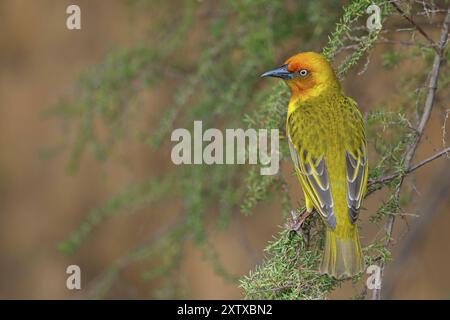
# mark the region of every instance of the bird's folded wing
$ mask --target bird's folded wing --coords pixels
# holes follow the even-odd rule
[[[347,199],[348,211],[352,224],[356,222],[362,198],[363,198],[366,190],[368,171],[367,153],[365,140],[362,140],[358,148],[351,150],[347,150],[346,155],[346,167],[347,189]]]
[[[329,228],[334,229],[336,225],[336,218],[333,209],[333,200],[331,192],[330,184],[325,162],[323,155],[319,156],[310,154],[306,149],[299,145],[294,145],[290,137],[289,138],[289,145],[291,156],[295,166],[296,171],[305,193],[313,203],[318,212],[320,213],[326,222]]]

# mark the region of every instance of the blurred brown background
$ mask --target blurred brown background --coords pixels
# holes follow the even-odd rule
[[[49,160],[40,160],[38,150],[56,143],[61,133],[61,124],[57,119],[43,120],[42,113],[62,96],[69,93],[78,75],[100,60],[110,47],[125,45],[140,37],[139,31],[144,22],[141,17],[132,15],[124,1],[75,1],[82,9],[82,31],[70,31],[65,28],[66,8],[73,1],[55,0],[0,0],[0,299],[29,298],[33,299],[74,298],[75,293],[65,289],[66,267],[72,263],[81,266],[83,286],[88,284],[137,243],[144,240],[160,229],[161,224],[172,221],[171,212],[176,212],[177,204],[158,205],[152,208],[156,213],[151,216],[138,214],[131,216],[114,218],[94,233],[75,256],[65,256],[56,250],[56,244],[75,228],[87,211],[121,189],[124,184],[143,174],[147,175],[167,167],[168,153],[162,153],[149,163],[145,147],[132,145],[134,158],[129,167],[107,165],[105,169],[88,157],[84,158],[79,174],[70,177],[65,173],[66,157],[62,156]],[[407,209],[412,213],[424,211],[435,212],[427,225],[419,218],[408,218],[410,230],[418,230],[406,234],[407,224],[399,220],[396,225],[396,239],[414,239],[397,243],[394,248],[394,261],[387,269],[388,297],[403,299],[450,299],[450,251],[448,247],[450,240],[450,172],[449,160],[442,158],[418,171],[414,178],[416,202]],[[262,250],[283,222],[279,208],[261,206],[252,217],[238,217],[227,231],[214,236],[223,264],[236,274],[246,274],[262,257]],[[241,292],[235,285],[224,282],[202,258],[202,254],[190,247],[182,266],[189,297],[194,299],[241,298]],[[350,75],[345,84],[346,92],[359,102],[363,111],[381,101],[385,94],[395,92],[395,80],[402,71],[382,71],[375,51],[367,72],[360,76]],[[122,273],[112,292],[112,298],[147,298],[151,288],[136,275],[135,269],[131,267]],[[447,102],[438,100],[427,133],[427,141],[421,145],[416,159],[423,159],[441,147],[443,118],[441,110],[450,108]],[[165,84],[146,96],[146,111],[156,122],[158,113],[169,100],[171,84]],[[355,293],[349,284],[332,294],[330,298],[346,298]],[[373,225],[365,224],[363,244],[377,232]],[[381,198],[377,195],[369,199],[365,205],[369,210]],[[293,179],[290,187],[300,197],[300,189]],[[240,244],[246,242],[246,249]]]

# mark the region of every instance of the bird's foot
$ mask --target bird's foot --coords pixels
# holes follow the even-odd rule
[[[312,211],[308,212],[309,211],[305,209],[299,214],[297,211],[293,210],[290,212],[291,216],[288,220],[285,225],[286,229],[290,231],[294,231],[298,234],[302,236],[306,240],[307,237],[302,227],[303,224],[307,217],[311,215]]]

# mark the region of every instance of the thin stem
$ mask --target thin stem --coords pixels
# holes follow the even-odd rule
[[[400,176],[405,176],[409,174],[423,166],[437,159],[446,154],[450,154],[450,147],[448,147],[427,158],[416,164],[412,166],[407,170],[403,172],[400,172],[388,175],[372,181],[369,181],[368,186],[370,186],[378,184],[383,184],[392,180]]]
[[[402,16],[404,18],[414,26],[421,35],[425,37],[432,47],[437,51],[438,49],[435,42],[434,42],[431,38],[422,28],[422,27],[417,24],[416,23],[416,22],[403,11],[398,4],[392,1],[390,2],[395,8]]]
[[[432,67],[430,74],[430,78],[428,87],[428,91],[422,115],[418,126],[416,138],[413,140],[403,158],[403,166],[406,171],[411,169],[411,162],[415,154],[416,150],[424,132],[425,127],[430,117],[434,102],[438,81],[440,68],[443,57],[443,52],[447,42],[450,19],[450,7],[449,5],[441,30],[440,40],[438,44]],[[387,236],[385,244],[386,249],[390,246],[395,220],[395,215],[391,214],[388,218],[386,225],[386,234]],[[399,200],[401,190],[405,176],[402,175],[394,194],[395,199]],[[378,301],[381,297],[381,292],[382,286],[381,288],[373,290],[372,299]],[[380,265],[381,271],[381,281],[383,277],[385,264],[382,261]],[[408,19],[408,20],[417,27],[412,20]],[[394,7],[398,7],[399,6],[393,3]]]

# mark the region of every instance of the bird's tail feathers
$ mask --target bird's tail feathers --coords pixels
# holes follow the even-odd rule
[[[327,274],[338,279],[348,278],[358,274],[364,270],[365,266],[358,234],[358,228],[354,227],[350,232],[348,237],[340,237],[332,230],[327,228],[325,250],[320,269],[320,273]]]

